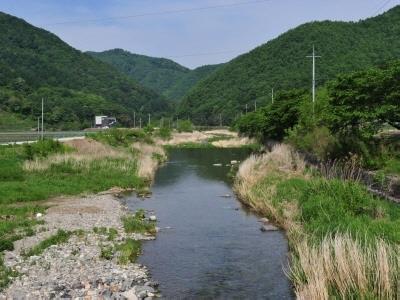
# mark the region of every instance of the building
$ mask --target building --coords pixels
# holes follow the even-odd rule
[[[95,116],[95,127],[98,128],[109,128],[116,125],[117,121],[115,117],[101,116]]]

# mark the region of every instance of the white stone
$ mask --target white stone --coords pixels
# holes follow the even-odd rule
[[[157,219],[158,218],[154,215],[151,215],[149,218],[150,221],[156,221]]]

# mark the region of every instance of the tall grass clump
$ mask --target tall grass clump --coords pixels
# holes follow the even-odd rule
[[[344,299],[396,299],[399,292],[400,269],[399,258],[399,246],[394,246],[381,239],[376,239],[374,243],[366,243],[354,238],[348,234],[339,234],[335,235],[328,235],[318,244],[305,240],[294,246],[290,275],[295,285],[296,294],[298,299],[329,299],[333,298]]]
[[[132,146],[133,151],[137,153],[138,171],[138,175],[141,177],[151,181],[153,178],[158,165],[166,160],[166,155],[164,150],[161,146],[141,143],[134,143]]]
[[[358,182],[357,168],[350,162],[347,169],[339,172],[336,167],[327,170],[328,178],[322,178],[317,171],[307,170],[303,159],[288,146],[278,145],[269,152],[262,155],[250,157],[240,165],[235,182],[235,190],[243,202],[272,220],[287,231],[291,253],[291,262],[288,273],[294,284],[296,294],[299,299],[329,299],[333,298],[350,299],[358,298],[365,299],[392,299],[399,295],[399,284],[400,208],[396,205],[375,197],[367,191],[367,188]]]

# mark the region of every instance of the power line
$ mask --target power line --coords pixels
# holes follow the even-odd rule
[[[188,54],[176,56],[165,56],[165,58],[180,58],[184,57],[201,56],[214,55],[230,53],[237,52],[241,52],[239,51],[232,50],[228,50],[226,51],[208,52],[202,53],[198,53]]]
[[[179,13],[184,13],[205,10],[217,9],[221,8],[247,5],[265,3],[273,0],[257,0],[255,1],[249,1],[226,4],[217,5],[200,7],[184,9],[169,10],[156,12],[152,12],[140,14],[123,16],[109,17],[105,18],[89,19],[83,20],[67,21],[52,23],[44,24],[44,26],[62,25],[67,24],[83,23],[87,23],[105,21],[109,21],[123,19],[137,18],[141,17],[152,16],[172,14]]]
[[[385,0],[381,6],[379,6],[379,7],[373,14],[373,16],[377,15],[379,13],[391,2],[393,1],[391,0]]]

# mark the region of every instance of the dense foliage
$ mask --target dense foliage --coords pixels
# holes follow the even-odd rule
[[[318,55],[323,57],[317,61],[317,79],[319,85],[334,78],[337,74],[360,70],[382,64],[389,59],[400,57],[400,5],[384,14],[377,17],[358,22],[333,22],[329,21],[309,23],[298,27],[261,46],[246,54],[242,55],[221,67],[193,88],[189,94],[183,99],[178,111],[181,117],[189,117],[196,123],[219,124],[217,115],[222,114],[226,120],[234,120],[239,112],[244,112],[246,104],[252,107],[255,100],[260,104],[270,101],[272,87],[277,91],[295,88],[311,87],[311,60],[305,57],[311,54],[314,43]]]
[[[388,168],[387,164],[399,165],[400,142],[396,135],[392,138],[385,136],[382,132],[389,128],[400,128],[400,62],[392,62],[380,68],[373,68],[339,76],[318,91],[314,108],[310,98],[304,90],[294,90],[279,94],[275,102],[242,117],[235,123],[240,133],[264,139],[281,140],[285,139],[299,149],[314,154],[321,159],[334,158],[342,158],[355,155],[362,160],[363,164],[369,167],[377,167],[396,171],[395,168]]]
[[[42,97],[46,98],[46,118],[53,127],[72,128],[80,128],[90,125],[95,114],[99,113],[109,115],[114,115],[125,124],[129,124],[134,110],[138,113],[159,113],[167,111],[169,107],[168,103],[160,96],[154,92],[142,87],[134,81],[108,65],[97,60],[71,47],[49,32],[35,27],[18,18],[0,12],[0,42],[2,46],[0,50],[0,110],[13,113],[24,117],[35,118],[39,109],[38,102]]]
[[[180,100],[187,92],[191,88],[199,81],[214,71],[219,65],[204,66],[193,70],[186,68],[171,60],[163,58],[158,58],[135,54],[119,49],[115,49],[102,52],[86,52],[96,58],[115,67],[116,69],[132,78],[140,83],[144,86],[164,95],[169,99],[174,100]]]

